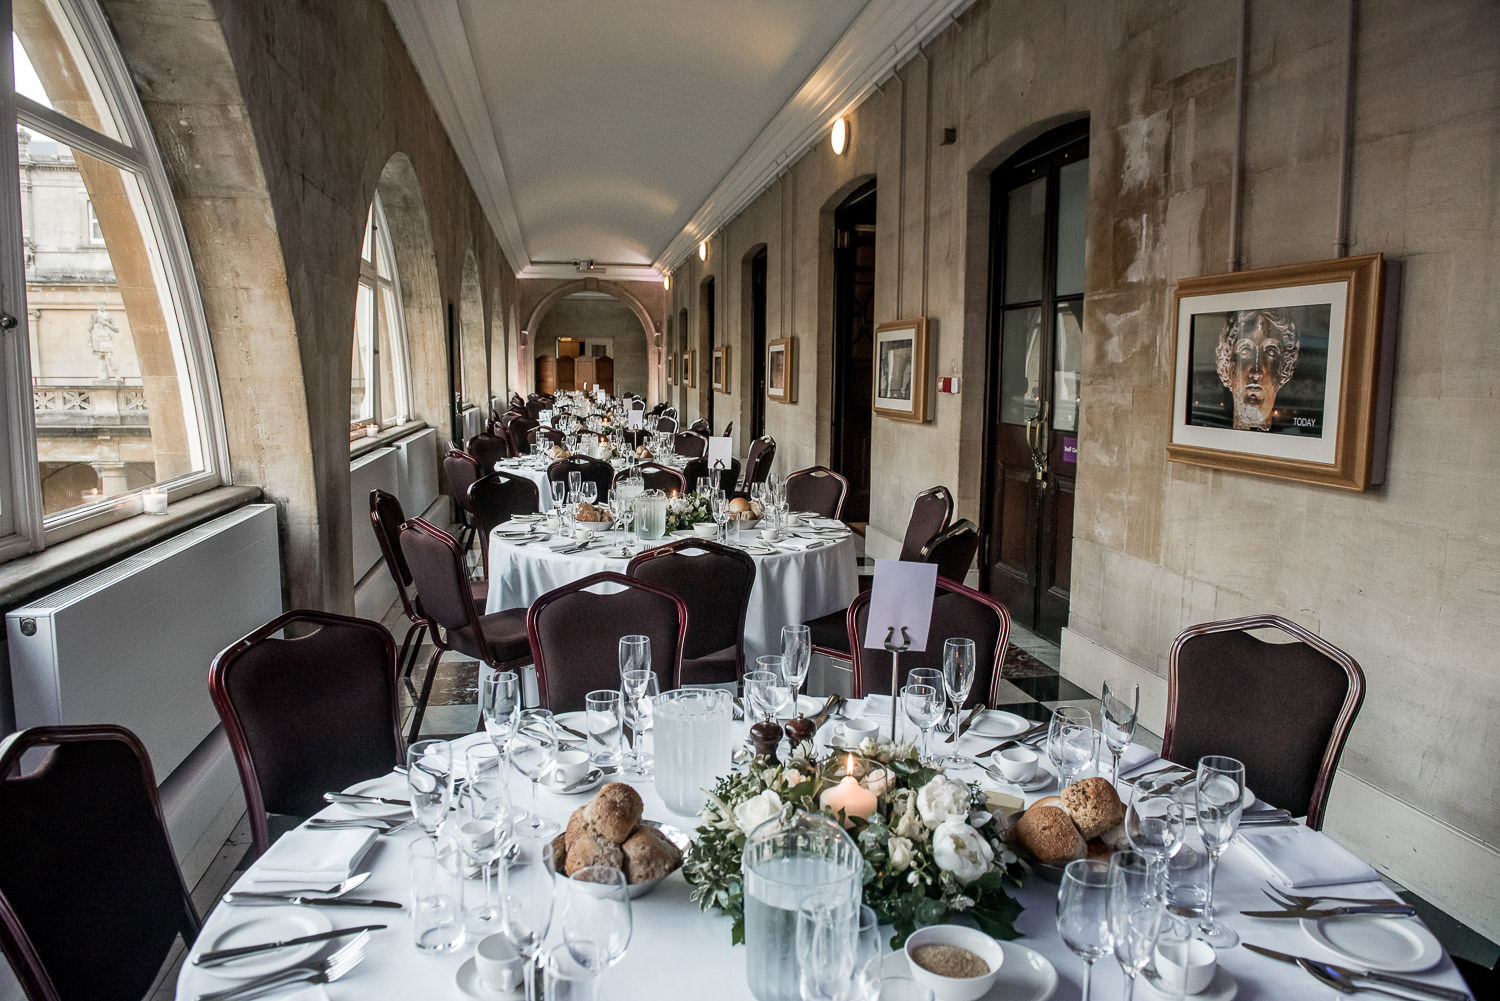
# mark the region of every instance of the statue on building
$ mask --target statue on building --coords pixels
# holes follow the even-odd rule
[[[1292,377],[1300,352],[1300,339],[1295,323],[1282,311],[1256,309],[1230,313],[1216,349],[1216,371],[1221,381],[1230,391],[1233,401],[1233,429],[1270,431],[1277,393]]]
[[[89,319],[88,341],[91,350],[99,359],[100,379],[107,380],[116,378],[111,357],[113,350],[113,336],[119,333],[117,323],[106,308],[106,303],[101,301]]]

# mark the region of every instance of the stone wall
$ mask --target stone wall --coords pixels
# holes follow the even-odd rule
[[[875,419],[870,551],[890,555],[918,489],[942,482],[957,490],[959,516],[981,520],[984,463],[990,172],[1029,140],[1064,122],[1088,118],[1091,156],[1084,364],[1071,618],[1063,643],[1064,673],[1094,687],[1106,672],[1140,677],[1154,729],[1162,718],[1169,641],[1188,624],[1260,610],[1281,612],[1351,652],[1365,668],[1368,694],[1335,784],[1328,829],[1383,868],[1489,934],[1500,938],[1500,791],[1490,779],[1500,707],[1494,615],[1500,588],[1500,417],[1494,402],[1500,369],[1486,312],[1500,288],[1496,173],[1500,141],[1500,8],[1485,0],[1423,4],[1370,0],[1358,8],[1349,254],[1377,252],[1406,262],[1387,485],[1354,494],[1166,462],[1171,375],[1171,297],[1177,278],[1228,271],[1239,5],[1197,0],[1166,4],[980,0],[852,112],[850,150],[841,158],[820,142],[709,242],[710,255],[677,263],[666,312],[690,311],[689,337],[699,337],[697,288],[711,274],[718,290],[719,341],[747,350],[743,260],[761,243],[769,248],[768,335],[798,338],[799,401],[767,405],[767,429],[780,442],[779,472],[827,459],[832,377],[832,209],[864,178],[878,179],[877,322],[925,314],[933,323],[932,375],[962,372],[964,393],[936,397],[929,423],[916,426]],[[1334,257],[1345,5],[1269,0],[1251,5],[1244,122],[1243,267],[1256,268]],[[687,420],[703,410],[702,350],[698,388],[672,390]],[[716,407],[749,417],[745,381]]]
[[[646,397],[648,387],[647,356],[648,349],[647,332],[624,304],[612,298],[592,299],[570,296],[561,300],[547,313],[535,338],[536,355],[555,355],[558,338],[582,339],[592,355],[594,344],[607,343],[613,363],[615,392],[634,392]]]

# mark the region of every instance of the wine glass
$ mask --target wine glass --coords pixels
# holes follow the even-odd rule
[[[580,495],[583,501],[591,505],[597,501],[598,497],[598,484],[592,480],[588,480],[583,482],[580,488]]]
[[[599,977],[598,973],[578,961],[565,945],[551,947],[540,959],[544,987],[543,996],[549,1001],[597,1001]]]
[[[527,1001],[539,1001],[535,976],[535,959],[546,938],[552,922],[554,903],[554,862],[551,836],[523,834],[514,839],[513,847],[502,855],[500,912],[501,930],[523,961]]]
[[[1174,786],[1169,783],[1146,780],[1134,784],[1125,820],[1126,835],[1133,848],[1148,859],[1153,873],[1152,882],[1158,894],[1165,894],[1166,865],[1169,859],[1181,849],[1184,837],[1185,815]]]
[[[1096,756],[1098,735],[1092,726],[1092,717],[1088,710],[1075,706],[1060,706],[1053,710],[1049,723],[1048,742],[1048,755],[1058,773],[1060,788],[1066,788]]]
[[[1120,759],[1124,751],[1132,742],[1138,720],[1139,694],[1139,684],[1116,678],[1104,680],[1101,697],[1101,725],[1104,740],[1112,757],[1112,784],[1118,784]]]
[[[453,792],[452,753],[449,741],[436,739],[418,741],[409,746],[407,754],[407,781],[412,812],[417,822],[428,835],[435,837],[450,808]]]
[[[562,893],[561,917],[564,942],[574,961],[598,974],[624,957],[632,936],[632,913],[625,875],[619,868],[601,865],[582,868],[561,883]]]
[[[756,658],[757,671],[771,674],[771,680],[763,684],[761,698],[769,722],[777,722],[780,715],[793,702],[792,687],[787,675],[785,658],[780,655],[763,655]]]
[[[486,732],[496,749],[503,752],[514,732],[521,708],[521,689],[519,675],[513,671],[493,671],[481,683],[480,698],[482,718]]]
[[[797,908],[795,938],[799,985],[802,1001],[844,1001],[854,976],[857,949],[858,905],[846,892],[816,893],[803,900]]]
[[[509,755],[513,768],[531,782],[531,806],[526,825],[529,830],[536,831],[549,826],[537,812],[537,784],[555,768],[559,743],[552,712],[544,709],[528,709],[521,713],[519,723],[509,745]]]
[[[942,677],[943,688],[956,714],[960,711],[969,696],[974,681],[976,668],[976,646],[971,638],[949,638],[944,641]],[[955,751],[942,757],[939,762],[952,768],[969,764],[969,758]]]
[[[1164,911],[1157,893],[1150,859],[1138,852],[1125,851],[1116,853],[1109,859],[1109,891],[1108,910],[1115,955],[1125,977],[1125,1001],[1132,1001],[1136,979],[1151,957]]]
[[[632,752],[630,772],[643,777],[650,774],[653,756],[645,750],[645,739],[652,732],[654,719],[654,701],[660,693],[659,679],[653,670],[634,670],[627,673],[621,680],[628,697],[625,708],[626,718],[630,728]]]
[[[791,700],[795,706],[800,694],[800,689],[806,679],[810,665],[811,649],[810,627],[804,625],[788,625],[781,628],[781,651],[784,673],[791,690]]]
[[[560,510],[564,505],[567,493],[567,486],[564,481],[550,481],[549,488],[552,500],[552,506],[554,510]]]
[[[1114,945],[1109,916],[1109,863],[1099,859],[1079,859],[1069,863],[1064,872],[1058,896],[1057,925],[1059,933],[1070,950],[1083,959],[1085,966],[1082,993],[1082,1001],[1090,998],[1092,965],[1110,952]]]
[[[571,501],[572,499],[577,497],[580,491],[582,482],[582,474],[580,470],[574,469],[567,472],[567,493]]]
[[[1244,764],[1236,759],[1222,756],[1205,756],[1199,761],[1195,782],[1196,813],[1198,829],[1209,857],[1207,889],[1199,931],[1201,937],[1216,948],[1228,948],[1239,944],[1239,935],[1227,925],[1215,920],[1213,912],[1214,878],[1219,857],[1236,836],[1243,809]]]
[[[854,972],[847,1001],[879,1001],[885,948],[880,934],[878,916],[872,907],[861,904],[859,911]]]
[[[943,702],[938,690],[933,685],[908,683],[901,691],[902,706],[907,717],[921,732],[921,759],[930,763],[930,730],[943,713]]]

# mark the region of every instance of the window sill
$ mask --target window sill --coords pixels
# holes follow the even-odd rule
[[[86,576],[109,564],[133,554],[163,539],[229,511],[257,501],[262,497],[258,487],[228,486],[202,492],[172,503],[164,516],[138,515],[50,546],[38,553],[15,559],[0,566],[0,608],[10,608],[44,592]]]
[[[350,450],[351,460],[376,449],[387,446],[394,442],[429,427],[424,421],[413,421],[382,430],[377,436],[357,438],[351,441]]]

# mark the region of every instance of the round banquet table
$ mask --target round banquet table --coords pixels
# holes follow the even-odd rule
[[[548,476],[548,469],[554,460],[548,459],[539,461],[532,457],[501,460],[495,464],[495,471],[526,478],[537,485],[539,500],[539,510],[543,512],[550,511],[553,505]],[[674,456],[658,460],[663,464],[681,471],[686,462]],[[616,465],[612,463],[617,472],[630,467],[628,465]],[[633,459],[630,465],[635,464]]]
[[[746,949],[730,945],[731,922],[714,912],[703,913],[689,897],[689,887],[679,872],[668,876],[647,895],[632,902],[633,934],[626,957],[605,973],[598,997],[615,1001],[694,1001],[711,996],[717,1001],[752,1001],[746,978]],[[324,988],[328,999],[469,1001],[455,981],[459,967],[474,954],[471,942],[446,957],[419,953],[412,944],[405,856],[409,842],[426,835],[414,827],[376,840],[358,868],[373,873],[358,895],[408,902],[408,909],[318,907],[338,927],[386,923],[367,948],[365,960],[344,978]],[[1270,873],[1243,845],[1244,834],[1222,856],[1216,886],[1216,912],[1249,942],[1287,953],[1352,965],[1314,942],[1295,920],[1256,920],[1238,915],[1239,910],[1268,907],[1261,893]],[[1004,945],[1009,963],[1021,946],[1037,952],[1055,967],[1059,980],[1054,999],[1079,998],[1083,963],[1063,943],[1055,927],[1057,886],[1030,875],[1020,889],[1011,891],[1025,907],[1015,926],[1022,937]],[[1240,1001],[1283,1001],[1288,998],[1333,998],[1339,996],[1299,969],[1238,947],[1220,951],[1216,987],[1226,975],[1234,981]],[[258,909],[220,904],[209,914],[192,954],[206,949],[219,935],[256,914]],[[693,833],[697,819],[668,812],[650,779],[632,781],[644,800],[644,817]],[[183,963],[175,996],[184,1001],[235,982]],[[1099,1001],[1116,1001],[1124,995],[1119,967],[1111,956],[1096,964],[1092,996]],[[591,794],[561,795],[542,789],[537,793],[538,811],[561,825]],[[1444,954],[1430,971],[1406,975],[1442,988],[1467,990],[1451,960]],[[1327,893],[1374,898],[1393,895],[1379,879],[1324,888]],[[953,747],[970,754],[994,745],[995,739],[964,735]],[[512,797],[523,806],[530,796],[521,779],[512,775]],[[487,737],[475,733],[454,742],[454,758],[462,760],[462,748]],[[1003,974],[985,1000],[1011,998]],[[1135,995],[1141,1001],[1156,1001],[1158,995],[1143,982]],[[1056,792],[1055,785],[1024,794],[1027,803]],[[558,921],[554,920],[545,947],[562,944]],[[319,834],[301,826],[283,837],[316,838]],[[1020,796],[1018,789],[984,779],[983,785]],[[235,888],[251,889],[255,874],[254,865]],[[331,806],[319,816],[348,816]],[[904,960],[888,955],[887,972]],[[976,773],[970,770],[961,775],[973,782]]]
[[[745,656],[748,664],[758,655],[779,652],[782,626],[796,624],[847,607],[857,594],[856,559],[852,535],[835,541],[806,538],[794,544],[813,544],[812,548],[795,550],[786,547],[770,553],[751,549],[757,574],[749,599],[745,629]],[[539,595],[603,570],[624,573],[630,558],[620,556],[624,532],[605,532],[583,552],[569,553],[548,548],[546,543],[517,541],[503,537],[498,528],[489,538],[489,570],[491,579],[486,612],[528,607]]]

